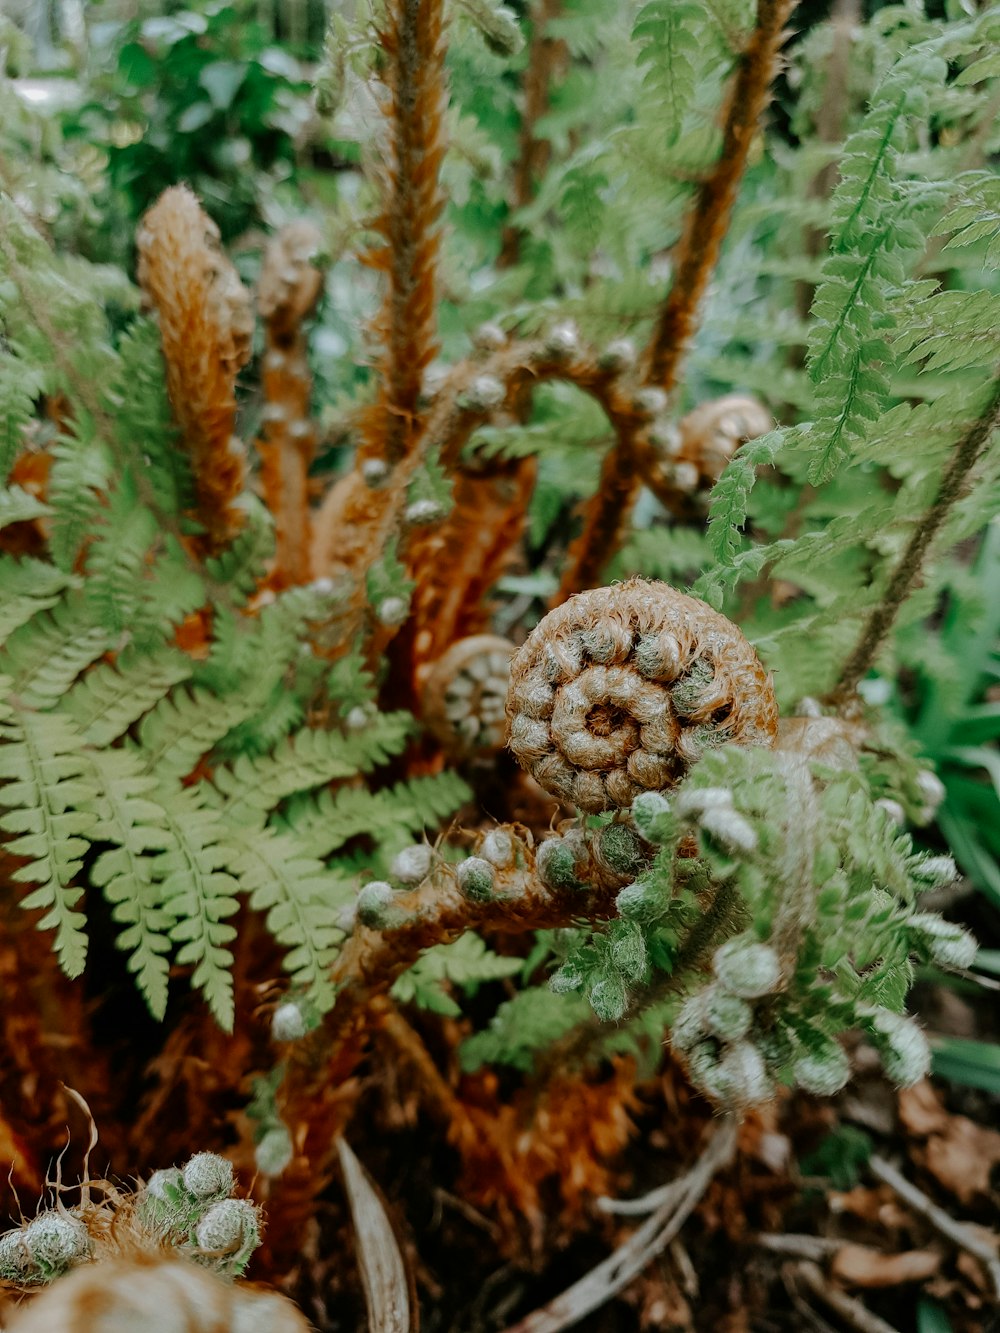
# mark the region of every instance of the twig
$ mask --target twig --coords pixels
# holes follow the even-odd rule
[[[744,53],[730,96],[720,159],[699,189],[676,250],[674,283],[659,318],[647,352],[648,379],[669,391],[676,381],[677,368],[695,328],[699,306],[715,266],[760,116],[768,102],[788,19],[797,0],[758,0],[756,25]]]
[[[816,1262],[825,1260],[842,1247],[843,1242],[805,1234],[785,1234],[759,1233],[755,1238],[755,1243],[761,1248],[777,1253]]]
[[[676,250],[674,282],[662,309],[645,356],[646,380],[669,392],[676,383],[678,366],[695,330],[701,301],[717,262],[760,115],[767,103],[788,16],[797,0],[758,0],[756,27],[748,43],[730,93],[720,159],[698,190]],[[559,592],[560,600],[599,581],[605,567],[622,542],[644,474],[652,471],[633,450],[631,437],[619,437],[604,459],[598,488],[586,513],[583,532],[572,548]]]
[[[890,1186],[912,1209],[923,1217],[943,1236],[978,1260],[986,1269],[997,1295],[1000,1296],[1000,1259],[996,1242],[991,1244],[966,1225],[955,1220],[906,1178],[887,1160],[874,1154],[869,1160],[870,1169],[877,1179]]]
[[[847,1294],[827,1281],[819,1267],[811,1262],[805,1261],[797,1266],[796,1273],[810,1292],[859,1333],[898,1333],[897,1329],[867,1309],[863,1303]]]
[[[925,559],[932,543],[955,504],[965,493],[970,474],[987,446],[994,431],[1000,423],[1000,380],[998,380],[989,403],[979,418],[966,432],[956,447],[952,460],[943,477],[935,500],[914,528],[912,536],[881,600],[872,612],[855,648],[842,669],[838,684],[828,697],[828,702],[841,703],[855,693],[860,682],[874,663],[899,611],[922,574]]]
[[[617,1294],[645,1269],[649,1262],[667,1246],[696,1207],[717,1172],[731,1161],[736,1146],[736,1120],[728,1115],[719,1124],[706,1150],[687,1174],[676,1185],[669,1198],[633,1234],[628,1240],[585,1276],[543,1307],[507,1329],[505,1333],[555,1333],[572,1326]]]

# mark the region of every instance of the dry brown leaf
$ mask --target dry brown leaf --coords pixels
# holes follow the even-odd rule
[[[404,1262],[386,1212],[366,1172],[344,1139],[340,1138],[336,1144],[355,1229],[357,1255],[364,1285],[370,1325],[374,1333],[410,1333],[418,1326],[410,1311],[409,1288]]]
[[[968,1205],[978,1198],[989,1194],[991,1173],[1000,1161],[1000,1132],[982,1127],[964,1116],[949,1116],[945,1133],[931,1135],[926,1146],[926,1166],[942,1186],[955,1196],[962,1204]]]
[[[831,1276],[851,1285],[866,1288],[890,1287],[910,1282],[922,1281],[934,1274],[940,1266],[941,1256],[937,1252],[928,1250],[915,1250],[898,1253],[886,1254],[866,1246],[847,1243],[839,1249],[833,1259],[831,1267]]]
[[[942,1131],[947,1125],[950,1118],[932,1084],[926,1079],[912,1087],[900,1090],[898,1097],[898,1106],[900,1119],[905,1129],[914,1136],[923,1137]]]

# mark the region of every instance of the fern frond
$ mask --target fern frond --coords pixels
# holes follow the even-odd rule
[[[536,1053],[547,1048],[590,1015],[589,1004],[582,995],[573,993],[557,993],[544,986],[526,988],[499,1006],[488,1027],[465,1040],[458,1051],[463,1070],[472,1072],[488,1064],[501,1064],[526,1072],[532,1069]]]
[[[446,771],[440,774],[418,777],[376,792],[363,787],[343,787],[336,791],[327,789],[292,802],[284,820],[304,842],[313,856],[326,857],[355,837],[367,835],[380,842],[387,836],[395,839],[407,834],[412,836],[437,828],[472,797],[471,789],[457,773]]]
[[[92,529],[102,496],[108,487],[112,472],[110,456],[103,443],[91,433],[88,423],[73,422],[65,426],[75,434],[64,433],[52,448],[53,462],[49,477],[48,496],[53,512],[50,536],[50,549],[53,559],[58,566],[68,571],[73,569],[84,541]]]
[[[191,660],[177,650],[165,647],[153,655],[128,649],[113,663],[101,663],[85,674],[60,701],[60,710],[70,715],[89,744],[97,747],[106,746],[119,737],[140,717],[156,705],[173,686],[188,678],[192,668]]]
[[[403,748],[412,726],[412,719],[408,713],[379,714],[362,732],[351,735],[305,728],[280,743],[272,754],[255,759],[243,755],[231,766],[217,769],[212,779],[225,800],[226,815],[240,823],[263,823],[268,812],[293,793],[323,785],[333,780],[347,778],[384,762]]]
[[[15,458],[23,446],[24,432],[34,416],[34,404],[42,389],[42,377],[36,369],[11,355],[8,351],[0,349],[0,484],[4,484]]]
[[[115,846],[101,853],[90,872],[91,883],[103,890],[115,921],[124,926],[117,939],[118,947],[129,954],[128,964],[153,1016],[161,1020],[166,1010],[170,944],[169,929],[175,917],[165,909],[162,886],[154,881],[152,852],[162,852],[172,845],[163,808],[151,796],[157,786],[156,779],[144,773],[136,755],[128,750],[94,748],[88,758],[100,781],[100,792],[84,805],[97,819],[87,834],[92,841],[110,842]]]
[[[21,487],[16,486],[0,488],[0,529],[9,525],[42,517],[49,516],[52,512],[51,508]]]
[[[165,791],[161,784],[155,798],[163,810],[172,846],[153,857],[153,877],[159,887],[161,908],[174,919],[170,929],[171,940],[182,945],[177,954],[177,963],[194,965],[192,984],[203,991],[210,1009],[222,1028],[230,1032],[234,1021],[234,986],[230,969],[234,958],[228,946],[237,932],[225,919],[237,912],[239,884],[231,870],[233,851],[227,840],[227,831],[214,810],[204,807],[198,787]]]
[[[162,698],[140,724],[139,741],[146,770],[167,777],[181,778],[189,774],[196,764],[223,736],[253,713],[256,704],[239,696],[220,697],[202,688],[180,688]]]
[[[328,975],[344,930],[336,924],[338,917],[354,898],[354,878],[339,875],[307,852],[296,837],[264,829],[241,832],[231,864],[243,891],[248,893],[251,908],[266,913],[267,928],[278,943],[289,950],[283,964],[295,984],[306,989],[310,999],[321,1013],[331,1008],[335,995]]]
[[[0,646],[17,629],[37,614],[54,606],[62,593],[74,582],[71,576],[40,560],[2,555],[0,559],[0,585],[3,589],[3,596],[0,600]]]
[[[483,940],[472,931],[467,931],[452,943],[436,946],[424,952],[413,966],[396,980],[391,990],[392,998],[401,1003],[414,1003],[423,1008],[453,1017],[460,1017],[461,1009],[444,988],[453,984],[472,996],[481,984],[515,975],[522,970],[523,960],[518,957],[502,957],[488,949]]]
[[[6,835],[5,851],[28,862],[13,872],[14,881],[36,885],[21,903],[26,909],[45,909],[37,928],[56,930],[54,945],[64,971],[73,978],[83,972],[87,949],[84,914],[77,909],[83,893],[82,886],[74,884],[96,822],[94,814],[83,807],[95,794],[88,755],[84,752],[80,736],[70,720],[58,714],[38,714],[29,709],[2,704],[0,708],[0,803],[7,811],[0,816],[0,826]]]
[[[97,620],[116,636],[134,624],[142,601],[150,549],[158,538],[158,523],[152,512],[139,503],[133,487],[126,476],[121,478],[109,497],[108,504],[87,555],[87,579],[85,585],[85,594]]]
[[[67,691],[80,673],[112,646],[112,637],[104,627],[93,624],[93,618],[81,595],[77,593],[59,602],[51,609],[33,618],[12,634],[0,653],[0,670],[11,678],[14,691],[25,705],[42,709],[52,708]]]
[[[252,496],[244,495],[232,505],[242,513],[242,525],[237,535],[225,549],[205,561],[205,571],[214,583],[229,590],[231,595],[244,600],[252,594],[260,582],[274,553],[275,543],[273,523],[265,507]]]

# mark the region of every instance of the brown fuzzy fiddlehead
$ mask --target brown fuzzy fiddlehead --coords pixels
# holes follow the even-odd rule
[[[451,753],[464,754],[499,749],[504,742],[504,712],[513,646],[507,641],[494,635],[476,635],[458,640],[431,668],[423,688],[423,716],[430,729]]]
[[[737,627],[703,603],[659,582],[635,580],[578,594],[543,618],[513,660],[507,705],[510,749],[543,787],[588,812],[628,807],[639,792],[673,787],[707,749],[728,742],[771,746],[777,732],[777,707],[769,676]]]
[[[245,487],[246,456],[243,444],[234,434],[236,415],[235,387],[237,374],[250,357],[253,326],[250,298],[234,267],[221,250],[218,230],[187,186],[174,186],[165,191],[144,217],[137,239],[139,255],[138,280],[159,319],[169,399],[191,461],[198,517],[206,529],[204,545],[210,552],[225,544],[239,528],[242,519],[232,503]]]

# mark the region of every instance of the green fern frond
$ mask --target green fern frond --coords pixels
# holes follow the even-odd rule
[[[84,970],[87,948],[84,914],[77,909],[84,889],[75,883],[97,819],[85,805],[96,794],[88,756],[83,750],[78,732],[68,718],[4,704],[0,713],[0,805],[6,807],[0,825],[7,837],[5,851],[27,861],[12,873],[14,881],[36,886],[22,901],[22,907],[46,911],[37,928],[56,930],[54,946],[64,971],[73,978]]]
[[[365,787],[342,787],[335,792],[328,789],[292,801],[285,815],[285,822],[305,843],[313,856],[326,857],[354,838],[367,835],[379,842],[387,835],[393,839],[417,835],[437,828],[472,797],[471,789],[457,773],[445,771],[439,774],[423,776],[374,792]]]
[[[227,590],[228,595],[244,600],[250,596],[259,584],[274,553],[275,536],[272,519],[265,507],[253,496],[244,493],[233,506],[245,513],[244,525],[229,547],[218,555],[205,561],[205,569],[208,576],[216,585]]]
[[[159,507],[171,514],[179,514],[192,503],[193,485],[187,452],[176,444],[177,432],[166,391],[158,325],[150,317],[138,317],[118,341],[118,375],[107,396],[113,400],[115,429],[121,448],[137,472],[146,476]]]
[[[348,778],[384,762],[392,755],[401,751],[413,725],[408,713],[378,714],[362,732],[351,735],[305,728],[281,742],[272,754],[255,759],[242,755],[232,766],[217,768],[213,778],[214,784],[223,797],[227,816],[240,823],[263,823],[268,813],[288,796],[339,779]]]
[[[701,6],[681,0],[653,0],[639,11],[633,29],[633,38],[639,45],[638,64],[646,69],[642,85],[649,98],[654,100],[661,117],[662,128],[668,143],[676,140],[695,92],[702,50],[700,36],[707,28]]]
[[[0,484],[5,483],[14,460],[23,447],[26,429],[34,416],[34,404],[42,389],[42,378],[36,369],[15,358],[7,351],[0,349]]]
[[[118,635],[135,623],[143,598],[150,550],[158,538],[158,523],[151,511],[139,503],[134,487],[126,475],[120,479],[109,496],[107,506],[87,554],[87,574],[85,593],[94,610],[95,618],[113,634]]]
[[[289,950],[283,964],[295,984],[305,989],[319,1012],[324,1012],[333,1005],[334,993],[329,978],[330,968],[344,932],[337,924],[339,914],[354,900],[353,879],[338,875],[306,852],[295,837],[265,829],[241,831],[230,863],[253,909],[266,913],[267,928],[278,943]]]
[[[156,779],[144,773],[136,755],[128,750],[94,749],[88,755],[93,770],[100,780],[100,792],[84,806],[97,818],[87,835],[92,841],[109,842],[115,846],[99,855],[90,873],[91,882],[102,890],[112,909],[112,918],[124,927],[117,937],[118,947],[129,954],[128,965],[154,1017],[161,1019],[166,1011],[171,927],[175,916],[164,908],[163,886],[154,881],[152,852],[163,852],[172,845],[163,808],[151,797],[157,786]]]
[[[147,770],[168,777],[182,778],[190,773],[200,759],[227,733],[253,713],[256,704],[239,696],[219,697],[202,688],[180,688],[163,697],[140,724],[139,739],[144,764]]]
[[[50,537],[50,549],[53,559],[58,566],[68,571],[73,569],[84,541],[91,531],[100,505],[102,495],[106,492],[112,473],[111,459],[103,442],[90,433],[89,424],[76,422],[65,429],[75,431],[75,435],[63,434],[52,449],[53,461],[48,484],[48,498],[54,513]]]
[[[163,648],[153,655],[130,648],[118,656],[114,663],[101,663],[88,672],[75,684],[61,701],[59,707],[73,718],[87,742],[94,746],[106,746],[125,733],[132,724],[156,705],[172,687],[188,678],[192,667],[191,660],[176,649]]]
[[[0,652],[0,670],[11,678],[14,691],[23,703],[35,708],[52,708],[66,693],[79,674],[112,646],[112,637],[104,627],[94,624],[90,609],[81,595],[76,592],[26,623],[12,634]]]
[[[225,920],[237,911],[239,884],[231,869],[233,852],[227,840],[227,831],[214,810],[205,807],[197,787],[167,791],[160,785],[155,800],[162,807],[172,846],[153,857],[152,873],[159,888],[161,908],[171,916],[170,938],[181,946],[177,954],[177,963],[195,965],[191,983],[203,992],[211,1011],[223,1029],[231,1032],[234,1020],[234,987],[231,969],[233,954],[227,946],[235,938],[236,929]]]
[[[413,966],[401,975],[393,985],[391,995],[398,1003],[414,1003],[423,1008],[453,1017],[461,1015],[461,1009],[448,993],[446,986],[456,986],[472,996],[481,984],[515,975],[523,968],[523,959],[502,957],[489,950],[482,939],[472,931],[467,931],[451,944],[439,945],[424,952]]]
[[[51,515],[52,511],[48,505],[42,502],[21,487],[16,485],[8,488],[0,488],[0,529],[9,525]]]
[[[4,554],[0,559],[0,585],[3,589],[3,596],[0,600],[0,646],[15,631],[39,613],[55,606],[61,595],[74,581],[71,576],[45,562],[27,557],[19,558]]]
[[[578,993],[557,993],[544,986],[527,988],[499,1006],[488,1027],[465,1040],[458,1049],[462,1069],[471,1073],[485,1065],[501,1064],[530,1073],[536,1055],[590,1016],[590,1008],[585,998]]]

